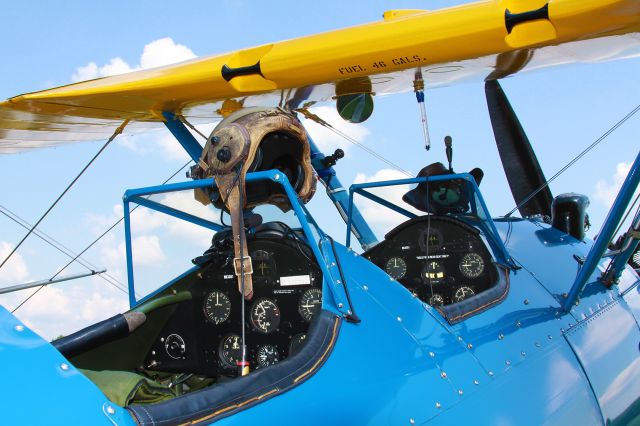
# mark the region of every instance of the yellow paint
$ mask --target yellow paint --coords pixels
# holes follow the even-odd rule
[[[9,141],[37,140],[39,131],[77,132],[77,139],[95,138],[100,125],[112,129],[125,118],[141,124],[161,121],[161,111],[180,113],[197,106],[215,104],[211,112],[219,108],[221,101],[260,95],[260,101],[273,106],[284,96],[294,96],[296,88],[314,86],[314,92],[306,101],[330,100],[335,93],[330,92],[339,81],[370,76],[376,94],[411,90],[410,81],[416,66],[423,69],[428,90],[435,80],[439,85],[458,81],[460,75],[486,78],[504,63],[503,57],[519,51],[529,51],[537,68],[574,60],[560,49],[555,55],[536,55],[535,51],[570,42],[573,49],[584,45],[583,57],[589,59],[589,39],[639,32],[640,28],[640,2],[636,0],[552,0],[549,4],[549,20],[538,20],[516,25],[511,34],[507,34],[504,18],[506,8],[515,13],[536,9],[545,4],[545,0],[494,0],[468,4],[435,11],[390,11],[385,14],[385,19],[372,23],[260,46],[220,55],[196,59],[175,65],[93,80],[14,97],[0,104],[0,131],[9,130]],[[233,68],[253,65],[259,61],[262,75],[238,76],[227,83],[220,74],[223,64]],[[635,37],[611,38],[606,41],[633,43]],[[428,74],[435,67],[447,68],[448,73]],[[522,68],[514,68],[514,73],[527,68],[527,61]],[[61,116],[78,118],[61,121]],[[1,154],[4,141],[0,141]]]

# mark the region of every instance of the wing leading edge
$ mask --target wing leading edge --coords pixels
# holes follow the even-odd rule
[[[125,131],[129,134],[157,128],[165,111],[183,115],[193,122],[212,122],[218,118],[226,100],[235,100],[246,106],[259,105],[297,107],[308,102],[330,101],[336,94],[336,83],[365,80],[375,95],[384,95],[412,90],[414,70],[421,67],[428,88],[451,84],[470,78],[487,79],[502,78],[515,73],[567,63],[600,61],[638,56],[640,52],[640,3],[634,0],[594,0],[586,3],[581,0],[500,0],[474,3],[430,12],[387,13],[381,21],[189,61],[174,65],[103,78],[17,96],[0,103],[0,155],[76,141],[101,139],[109,135],[126,119],[132,121]]]

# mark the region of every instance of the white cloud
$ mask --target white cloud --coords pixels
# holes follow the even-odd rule
[[[159,237],[155,235],[144,235],[132,239],[132,248],[136,264],[143,266],[148,266],[158,264],[167,259],[161,247]],[[119,246],[119,251],[124,254],[125,250],[125,246],[122,242]]]
[[[121,74],[142,69],[157,67],[188,60],[197,57],[191,49],[184,45],[175,43],[171,38],[167,37],[161,39],[155,40],[144,46],[138,65],[131,66],[120,57],[111,58],[106,64],[99,66],[93,61],[84,66],[78,67],[72,77],[72,81],[76,82],[108,76]]]
[[[302,121],[304,126],[320,150],[326,154],[332,153],[335,149],[340,148],[346,152],[353,145],[348,141],[331,130],[309,119],[303,118]],[[309,108],[311,112],[330,124],[335,128],[340,131],[359,142],[363,142],[370,133],[369,129],[361,124],[350,123],[342,119],[335,108],[327,106]]]
[[[631,163],[626,163],[622,162],[617,164],[615,173],[610,180],[599,180],[596,184],[595,192],[592,197],[600,202],[607,207],[611,207],[621,186],[625,179],[631,168]]]
[[[354,201],[367,221],[372,224],[374,229],[380,233],[385,233],[395,226],[407,220],[407,217],[391,210],[379,204],[359,196],[357,196]],[[402,201],[402,196],[410,189],[410,185],[399,185],[368,189],[368,191],[384,199],[400,206],[416,214],[423,214]],[[354,183],[360,183],[391,180],[398,179],[405,179],[406,177],[403,173],[392,169],[381,169],[371,176],[361,173],[357,173]]]
[[[21,283],[29,277],[27,266],[22,256],[16,252],[12,256],[0,270],[0,284],[5,285],[16,285]],[[4,261],[14,247],[12,244],[4,241],[0,241],[0,261]]]

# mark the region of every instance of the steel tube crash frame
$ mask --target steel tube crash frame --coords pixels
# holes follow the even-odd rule
[[[135,203],[217,232],[225,228],[218,224],[144,198],[144,196],[200,188],[210,188],[216,186],[214,179],[210,178],[185,182],[127,190],[123,196],[124,212],[125,242],[129,296],[130,307],[133,308],[157,294],[176,281],[171,281],[142,299],[136,301],[133,267],[130,210],[130,203]],[[250,173],[246,174],[246,182],[268,180],[280,184],[283,188],[299,221],[304,234],[307,239],[323,273],[324,281],[323,291],[328,288],[333,297],[335,304],[329,307],[345,316],[351,314],[345,291],[341,285],[329,285],[335,283],[340,283],[339,278],[335,279],[327,264],[335,264],[333,256],[328,253],[322,255],[321,248],[323,242],[326,238],[320,229],[316,227],[319,238],[315,238],[308,220],[309,214],[301,204],[298,196],[285,175],[277,170]],[[191,273],[194,268],[186,272]],[[323,303],[328,299],[323,299]]]
[[[589,252],[568,294],[563,306],[565,311],[570,311],[575,304],[606,251],[627,208],[640,182],[640,152],[639,152],[604,222],[600,232]],[[628,249],[612,257],[610,261],[613,269],[612,274],[613,282],[615,282],[620,275],[637,244],[633,245],[633,249]]]
[[[413,184],[417,184],[425,182],[436,182],[459,179],[467,182],[466,186],[469,193],[469,201],[472,212],[481,219],[481,226],[487,235],[491,235],[491,241],[498,247],[498,261],[513,269],[517,267],[503,243],[492,219],[488,214],[488,210],[473,176],[467,173],[462,173],[458,174],[452,174],[374,182],[355,184],[351,185],[349,192],[349,199],[347,229],[346,246],[350,248],[351,237],[350,228],[352,212],[354,209],[353,199],[355,193],[365,197],[409,218],[415,218],[415,214],[395,204],[381,198],[364,189],[380,187]],[[476,203],[480,204],[480,208],[486,217],[480,218],[478,215],[478,206]]]

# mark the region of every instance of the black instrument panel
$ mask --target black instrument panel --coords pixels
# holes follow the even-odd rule
[[[485,291],[494,286],[498,278],[497,271],[489,251],[480,237],[477,229],[457,219],[447,216],[428,215],[415,218],[400,225],[386,235],[385,240],[363,254],[375,264],[386,271],[390,277],[397,280],[423,301],[435,307],[445,306],[461,302]]]
[[[237,377],[242,357],[242,324],[245,328],[247,360],[252,371],[272,365],[296,353],[304,342],[311,322],[322,306],[322,275],[310,249],[298,238],[248,238],[249,253],[252,259],[254,296],[248,302],[241,297],[233,267],[233,250],[214,252],[212,260],[198,272],[189,289],[192,295],[192,300],[180,304],[164,326],[158,339],[149,352],[145,360],[145,369],[168,372],[188,372],[212,376]]]

